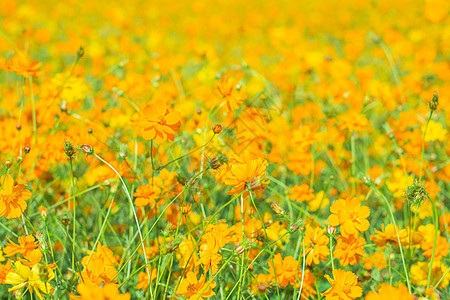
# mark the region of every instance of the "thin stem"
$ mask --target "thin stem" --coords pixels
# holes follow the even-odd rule
[[[150,271],[148,265],[148,261],[145,248],[144,241],[141,230],[140,225],[134,206],[131,196],[128,191],[127,187],[120,174],[107,162],[99,156],[94,152],[93,154],[101,161],[110,167],[118,176],[122,184],[128,198],[130,205],[132,211],[134,216],[138,231],[143,251],[144,259],[145,262],[149,285],[151,285],[151,276]],[[152,295],[151,295],[153,298],[153,293]]]
[[[433,112],[433,110],[430,110],[430,112],[426,125],[425,130],[423,136],[422,144],[421,155],[420,169],[419,178],[419,184],[420,184],[422,179],[423,163],[424,152],[425,140],[426,135],[429,123],[431,119]]]

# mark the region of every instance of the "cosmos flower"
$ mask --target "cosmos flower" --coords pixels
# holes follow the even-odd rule
[[[19,218],[25,210],[27,206],[25,201],[31,198],[32,194],[30,191],[25,189],[26,185],[22,184],[14,185],[14,181],[11,175],[7,174],[0,177],[1,188],[0,191],[0,216],[4,216],[8,219]]]
[[[362,287],[358,286],[357,277],[353,272],[342,270],[336,269],[332,271],[334,280],[326,274],[325,277],[332,286],[332,287],[322,294],[328,300],[349,300],[357,298],[362,296]]]
[[[237,162],[231,166],[230,172],[225,179],[225,184],[232,187],[231,191],[226,192],[230,195],[238,194],[244,191],[249,187],[254,191],[266,189],[266,185],[270,183],[268,176],[265,171],[268,164],[266,160],[262,158],[257,158],[246,160],[244,160],[236,156],[235,157]],[[248,194],[247,191],[244,196]]]
[[[143,110],[136,124],[142,137],[147,140],[153,140],[159,144],[165,141],[169,141],[173,142],[175,134],[181,126],[180,115],[177,111],[169,111],[165,102],[163,100],[146,105]]]
[[[5,280],[5,283],[14,285],[13,287],[8,289],[8,291],[13,291],[28,287],[28,291],[31,293],[35,292],[39,299],[44,299],[42,293],[49,294],[53,294],[54,288],[50,285],[49,281],[55,278],[55,276],[51,268],[47,266],[43,266],[38,264],[34,265],[31,269],[18,261],[14,263],[15,268],[8,273]],[[43,272],[39,268],[44,268],[47,272]],[[42,273],[46,273],[46,278],[41,278],[43,277]]]
[[[193,272],[188,272],[186,277],[181,282],[176,292],[184,297],[189,300],[196,300],[194,299],[202,300],[206,298],[209,298],[215,295],[215,292],[211,290],[216,286],[216,282],[212,281],[205,281],[206,276],[204,275],[201,276],[200,279],[197,279],[197,275]]]
[[[361,206],[361,200],[358,198],[349,196],[347,199],[340,199],[332,204],[330,210],[332,214],[329,216],[328,221],[330,225],[335,227],[341,225],[341,233],[344,237],[348,237],[350,235],[359,235],[359,233],[367,230],[370,226],[369,222],[366,218],[370,215],[370,209],[366,206]]]

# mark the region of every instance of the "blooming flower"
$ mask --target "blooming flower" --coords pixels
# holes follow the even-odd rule
[[[110,299],[121,300],[129,300],[131,296],[129,293],[124,294],[120,294],[118,290],[118,286],[114,284],[106,284],[101,287],[93,286],[88,285],[83,283],[77,285],[77,290],[81,297],[78,297],[71,294],[70,299],[85,300],[97,299],[98,300],[106,300]]]
[[[325,277],[332,286],[332,287],[322,294],[328,300],[349,300],[357,298],[362,296],[362,288],[358,286],[357,280],[357,276],[352,272],[343,270],[336,269],[332,271],[334,279],[331,279],[326,273]]]
[[[387,261],[384,255],[384,253],[380,252],[375,252],[372,256],[364,257],[363,260],[364,265],[363,266],[365,269],[370,270],[374,267],[380,270],[386,267],[387,265]]]
[[[246,94],[242,91],[237,89],[233,80],[226,75],[223,75],[216,84],[215,87],[219,94],[223,97],[226,102],[228,110],[231,111],[238,109],[243,102],[246,98]]]
[[[40,69],[42,65],[39,61],[31,59],[28,55],[22,54],[18,54],[11,58],[7,66],[8,70],[22,76],[26,78],[30,77],[36,77],[42,73]]]
[[[7,243],[5,248],[3,249],[3,253],[4,251],[6,257],[9,257],[18,254],[22,254],[23,256],[27,256],[29,252],[30,252],[36,249],[39,245],[38,240],[37,242],[33,235],[29,235],[25,236],[21,236],[17,239],[19,244],[17,244],[13,242],[8,238],[9,243]]]
[[[306,228],[304,240],[305,241],[306,263],[307,265],[311,265],[312,263],[317,264],[321,261],[326,261],[329,254],[329,250],[328,246],[329,238],[324,234],[326,229],[314,228],[306,224]]]
[[[408,233],[406,229],[401,229],[401,230],[397,228],[397,232],[393,224],[388,224],[385,229],[383,223],[382,226],[381,232],[375,229],[376,235],[371,236],[371,240],[377,245],[380,247],[382,247],[386,245],[386,243],[390,243],[395,246],[399,246],[398,245],[399,238],[402,245],[407,245],[408,243]],[[398,232],[398,237],[397,235]]]
[[[173,111],[169,111],[165,102],[161,101],[149,104],[145,106],[136,124],[140,131],[140,133],[144,139],[149,140],[154,139],[157,144],[167,141],[174,141],[174,134],[177,132],[181,125],[179,112]]]
[[[268,166],[268,162],[262,158],[257,158],[246,160],[244,160],[236,156],[234,157],[238,161],[231,166],[230,174],[225,178],[225,184],[229,186],[233,186],[231,190],[226,193],[230,195],[238,194],[246,190],[247,187],[250,187],[253,191],[260,190],[264,190],[266,186],[270,181],[265,171],[267,166]],[[247,191],[244,196],[248,194]]]
[[[386,299],[393,300],[414,300],[414,296],[410,294],[406,286],[402,284],[400,284],[397,288],[389,284],[382,284],[380,288],[377,293],[371,291],[366,295],[365,300],[382,300]]]
[[[44,299],[44,296],[40,293],[42,292],[46,294],[53,294],[54,288],[48,283],[55,277],[53,272],[51,268],[47,266],[43,266],[38,264],[34,265],[32,269],[23,265],[18,261],[14,263],[15,268],[8,273],[5,280],[5,284],[11,284],[16,285],[8,289],[8,291],[13,291],[28,287],[28,291],[31,293],[35,292],[40,299]],[[46,268],[47,278],[42,278],[42,272],[40,272],[40,268]]]
[[[292,187],[289,191],[289,198],[290,200],[294,200],[298,202],[301,202],[313,200],[315,197],[313,193],[314,189],[309,188],[309,185],[305,184],[301,184],[303,185],[296,185]]]
[[[344,266],[349,265],[347,264],[354,265],[359,262],[361,256],[366,255],[362,246],[366,244],[365,238],[360,237],[356,237],[351,235],[347,237],[341,236],[337,237],[337,243],[335,249],[333,253],[334,256],[339,259],[341,265]]]
[[[186,277],[181,282],[176,292],[178,294],[180,294],[189,300],[202,300],[206,298],[209,298],[215,295],[215,292],[211,290],[216,286],[215,282],[210,280],[205,282],[205,275],[201,275],[199,280],[194,272],[188,272]]]
[[[14,181],[11,175],[7,174],[0,177],[1,188],[0,191],[0,216],[4,216],[8,219],[19,218],[22,213],[26,209],[27,205],[25,201],[31,197],[32,193],[28,190],[25,189],[26,185],[20,184],[14,186]]]
[[[296,278],[299,274],[299,262],[291,256],[287,256],[283,259],[280,253],[277,253],[273,258],[273,262],[271,259],[269,262],[269,272],[272,276],[272,281],[279,283],[281,286],[286,287],[290,283],[294,285],[296,280]]]
[[[359,232],[363,232],[367,230],[370,225],[366,218],[370,215],[370,209],[366,206],[361,206],[361,200],[358,198],[349,196],[347,199],[340,199],[332,204],[330,210],[332,214],[329,216],[328,221],[330,225],[335,227],[341,225],[341,233],[344,237],[348,237],[350,235],[359,235]]]

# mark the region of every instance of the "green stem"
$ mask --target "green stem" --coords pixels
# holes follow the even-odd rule
[[[144,239],[143,239],[139,221],[137,217],[137,216],[131,196],[128,191],[128,189],[120,174],[107,162],[99,156],[94,152],[93,155],[99,159],[101,161],[110,167],[118,176],[122,184],[129,201],[131,209],[133,213],[137,227],[143,251],[144,259],[145,262],[149,286],[151,283],[151,276],[150,271],[148,265],[148,261],[145,248]]]

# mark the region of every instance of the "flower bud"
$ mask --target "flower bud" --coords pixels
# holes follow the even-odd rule
[[[73,158],[73,157],[76,153],[76,151],[73,146],[70,140],[66,140],[64,143],[64,151],[66,155],[69,159]]]
[[[439,103],[438,99],[439,101],[439,96],[436,91],[435,93],[434,91],[433,96],[432,100],[429,103],[429,108],[433,111],[437,109]]]
[[[221,154],[220,155],[213,158],[210,162],[210,167],[213,169],[217,169],[225,163],[229,162],[228,161],[227,155]]]
[[[335,234],[336,230],[336,228],[332,226],[328,226],[327,229],[328,234],[332,235]]]
[[[215,124],[212,129],[215,134],[219,134],[222,130],[222,126],[219,124]]]
[[[16,130],[20,131],[22,128],[21,124],[17,124],[16,126]]]
[[[24,149],[23,149],[26,154],[28,154],[31,150],[30,146],[25,146]]]
[[[84,56],[85,52],[84,48],[81,46],[80,46],[77,52],[77,59],[79,59]]]
[[[12,162],[10,160],[6,160],[4,163],[5,167],[8,169],[12,166]]]

